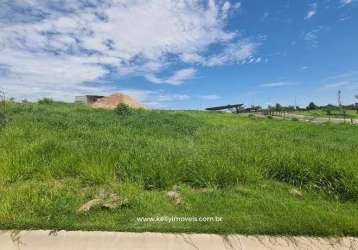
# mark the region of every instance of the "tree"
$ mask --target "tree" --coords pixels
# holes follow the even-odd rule
[[[314,102],[310,102],[306,109],[309,110],[314,110],[318,108],[318,107]]]
[[[355,103],[356,111],[358,114],[358,95],[355,95],[356,100],[357,98],[357,103]]]
[[[275,105],[275,110],[280,112],[281,110],[282,112],[282,105],[278,103]]]

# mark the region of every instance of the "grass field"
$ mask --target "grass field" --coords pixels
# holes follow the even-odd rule
[[[317,117],[325,117],[340,118],[344,118],[344,114],[340,111],[332,111],[330,116],[327,114],[326,110],[318,109],[320,110],[304,111],[298,111],[294,113],[297,114],[310,116]],[[358,119],[358,114],[356,110],[346,110],[346,118],[353,118]]]
[[[8,105],[7,121],[0,129],[0,229],[46,229],[183,232],[201,232],[285,235],[347,235],[358,236],[358,127],[342,124],[308,124],[294,121],[239,117],[233,114],[198,112],[138,111],[125,115],[120,115],[110,110],[95,110],[84,106],[60,103],[38,104],[12,104]],[[223,217],[223,222],[139,222],[136,217],[150,217],[155,216],[214,216]],[[125,202],[122,206],[112,209],[95,207],[82,215],[76,211],[85,203],[97,197],[109,196],[114,194]],[[181,204],[175,204],[165,193],[174,190],[181,195]]]

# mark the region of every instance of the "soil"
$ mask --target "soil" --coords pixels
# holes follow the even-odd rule
[[[140,102],[131,97],[126,95],[122,93],[116,93],[109,96],[107,96],[100,99],[91,105],[92,107],[97,108],[101,108],[114,109],[119,104],[125,104],[132,108],[138,109],[139,108],[145,108],[145,106]]]

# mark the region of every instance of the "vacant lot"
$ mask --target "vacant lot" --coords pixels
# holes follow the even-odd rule
[[[338,110],[333,110],[329,113],[326,112],[328,111],[321,109],[316,109],[318,110],[306,111],[297,111],[293,113],[303,115],[317,117],[322,117],[341,118],[353,118],[358,119],[358,112],[355,110],[346,110],[345,116],[344,113],[342,111]]]
[[[109,110],[96,110],[82,106],[58,103],[38,104],[12,104],[8,105],[7,123],[0,128],[0,228],[29,228],[134,231],[209,232],[228,233],[304,235],[358,235],[358,127],[349,125],[309,124],[292,121],[240,117],[232,114],[197,112],[139,111],[121,115]],[[136,217],[149,217],[155,216],[223,216],[223,222],[139,222]],[[86,212],[79,214],[78,210],[85,202],[101,198],[116,202],[116,206],[98,204]],[[167,196],[167,191],[175,191],[174,200]]]

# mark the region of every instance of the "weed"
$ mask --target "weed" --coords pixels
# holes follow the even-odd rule
[[[115,109],[114,108],[115,113],[121,116],[125,116],[129,115],[133,113],[133,111],[128,105],[124,104],[120,103],[122,104],[117,105]]]

